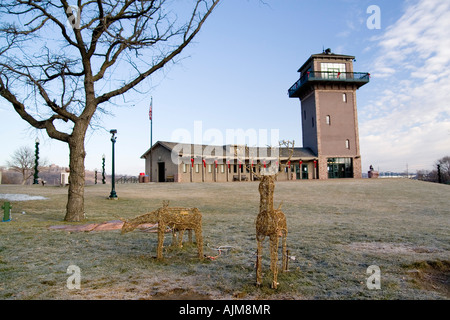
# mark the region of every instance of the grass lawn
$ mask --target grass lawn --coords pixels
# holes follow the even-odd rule
[[[121,218],[128,219],[156,209],[161,206],[163,200],[169,200],[171,206],[198,207],[203,216],[204,255],[218,256],[217,247],[226,246],[232,247],[213,260],[207,259],[201,262],[196,257],[196,246],[187,244],[181,249],[170,248],[171,234],[166,234],[163,261],[156,261],[157,234],[137,230],[122,236],[118,230],[107,231],[71,232],[60,230],[49,230],[50,226],[69,224],[63,221],[68,189],[59,187],[0,185],[0,194],[23,194],[44,196],[46,200],[12,201],[12,222],[0,222],[0,299],[362,299],[449,299],[450,257],[450,186],[402,179],[348,179],[342,180],[291,182],[277,182],[274,195],[275,208],[282,202],[288,225],[288,247],[290,251],[289,272],[279,274],[279,286],[277,290],[270,289],[271,278],[268,245],[266,240],[263,262],[264,280],[262,287],[255,287],[255,266],[256,256],[255,221],[259,208],[258,182],[212,183],[117,184],[118,201],[107,200],[110,190],[110,185],[87,186],[85,193],[86,221],[74,224],[100,223]],[[366,271],[370,265],[378,265],[381,271],[381,290],[369,290],[366,283],[369,276]],[[81,289],[67,289],[67,267],[76,264],[81,270]]]

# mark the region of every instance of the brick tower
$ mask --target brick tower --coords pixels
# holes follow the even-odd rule
[[[345,55],[335,54],[329,48],[322,53],[312,55],[299,70],[300,78],[288,91],[290,98],[299,98],[301,102],[303,148],[309,148],[318,156],[318,162],[316,175],[319,179],[340,178],[361,178],[362,174],[357,115],[356,90],[369,82],[370,73],[353,72],[353,61],[356,57]]]

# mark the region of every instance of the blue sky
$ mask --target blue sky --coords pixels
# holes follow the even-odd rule
[[[125,98],[120,105],[110,109],[115,116],[104,116],[98,124],[103,128],[89,131],[86,141],[86,169],[100,168],[102,153],[106,154],[108,172],[111,147],[109,129],[118,129],[116,149],[116,173],[134,175],[144,171],[144,160],[139,158],[150,146],[150,122],[148,118],[149,99],[153,96],[153,142],[160,140],[172,141],[180,131],[188,133],[194,142],[199,142],[199,135],[194,136],[194,123],[201,121],[202,132],[220,132],[225,138],[227,130],[278,130],[280,139],[296,140],[296,146],[302,145],[300,106],[298,99],[288,99],[287,90],[298,78],[297,69],[313,54],[322,52],[322,48],[331,48],[333,52],[356,56],[354,71],[371,73],[371,82],[357,91],[359,131],[363,170],[372,165],[382,171],[405,171],[407,164],[410,172],[419,169],[431,169],[436,160],[450,154],[450,0],[368,1],[362,0],[322,0],[318,1],[286,0],[224,0],[211,16],[191,46],[173,64],[147,81],[141,91]],[[14,150],[24,145],[33,148],[36,135],[41,141],[40,155],[50,162],[62,166],[68,166],[68,148],[66,144],[47,138],[45,134],[29,127],[12,109],[5,100],[0,99],[0,165],[4,165]],[[381,29],[369,29],[366,23],[371,14],[366,13],[369,5],[378,5],[381,11]],[[210,142],[204,134],[201,142]],[[119,78],[121,70],[116,70]]]

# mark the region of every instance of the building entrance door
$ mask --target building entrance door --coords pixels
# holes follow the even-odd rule
[[[331,158],[327,160],[328,172],[328,177],[329,179],[340,178],[353,178],[353,171],[352,158]]]
[[[306,164],[302,164],[302,179],[306,179],[310,178],[308,176],[308,165]]]
[[[158,182],[165,182],[165,163],[163,162],[158,162]]]
[[[295,164],[295,168],[296,178],[298,180],[302,179],[301,178],[300,166],[297,164],[296,166]]]

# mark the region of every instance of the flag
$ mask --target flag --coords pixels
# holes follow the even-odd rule
[[[149,120],[152,120],[152,98],[151,101],[149,111]]]

